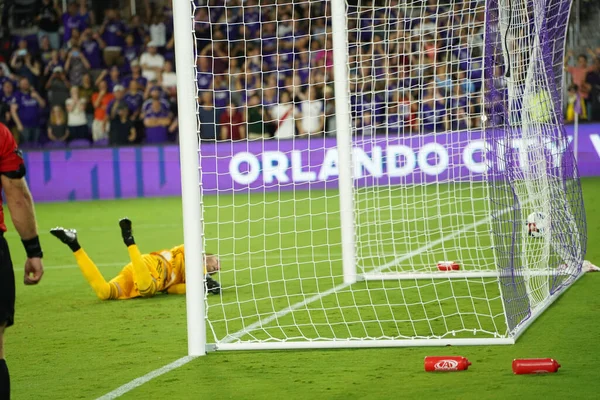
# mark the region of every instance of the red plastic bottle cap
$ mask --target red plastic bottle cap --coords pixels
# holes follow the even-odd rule
[[[460,266],[457,262],[451,261],[441,261],[437,263],[437,266],[438,270],[443,271],[455,271],[460,270]]]

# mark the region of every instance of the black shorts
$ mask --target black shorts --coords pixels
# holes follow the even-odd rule
[[[9,326],[13,325],[14,320],[15,292],[15,282],[13,266],[7,242],[1,231],[0,234],[0,326],[3,325]]]

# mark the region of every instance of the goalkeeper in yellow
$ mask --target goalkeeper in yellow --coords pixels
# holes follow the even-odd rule
[[[84,276],[96,294],[101,300],[122,299],[129,299],[139,297],[151,297],[160,292],[171,294],[185,294],[185,268],[184,249],[183,245],[167,250],[145,254],[141,253],[133,238],[131,221],[125,217],[119,221],[122,236],[131,260],[116,277],[107,282],[94,263],[78,243],[76,231],[59,227],[53,229],[49,232],[70,247],[73,252],[78,265]],[[205,255],[206,290],[211,294],[220,294],[220,284],[210,276],[220,270],[219,259],[213,255]]]

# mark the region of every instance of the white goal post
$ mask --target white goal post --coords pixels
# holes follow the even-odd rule
[[[200,178],[198,153],[199,139],[197,134],[183,134],[179,136],[182,189],[182,199],[184,242],[186,265],[186,289],[188,352],[189,356],[200,356],[206,354],[206,337],[205,310],[203,306],[205,299],[204,283],[203,242],[201,211],[201,199],[199,187]],[[195,81],[195,53],[193,43],[193,22],[192,5],[186,1],[173,1],[174,35],[177,45],[175,53],[177,73],[178,124],[181,132],[186,133],[196,132],[198,128],[196,120],[197,106],[196,98],[197,94],[196,84],[190,84]]]
[[[383,0],[232,0],[224,2],[173,1],[186,274],[189,355],[197,356],[213,350],[275,349],[512,344],[536,318],[581,276],[586,247],[586,222],[574,150],[567,139],[561,112],[562,62],[571,0],[443,0],[427,1]],[[222,267],[217,277],[223,292],[217,297],[204,290],[203,255],[207,252],[219,255]]]

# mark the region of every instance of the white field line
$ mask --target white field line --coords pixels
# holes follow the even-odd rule
[[[259,329],[275,320],[307,305],[339,291],[346,289],[351,284],[340,284],[326,291],[310,297],[304,300],[262,319],[227,337],[219,343],[230,343],[241,338],[243,336]],[[196,357],[185,356],[178,360],[127,383],[99,398],[96,400],[111,400],[117,398],[146,383],[156,377],[160,376],[192,361]],[[450,235],[438,239],[409,253],[395,259],[375,269],[373,272],[380,272],[397,264],[413,257],[437,245],[454,238],[466,232],[479,226],[490,222],[492,218],[491,216],[478,222],[466,226]]]
[[[171,371],[187,363],[196,358],[191,356],[186,356],[151,372],[141,377],[137,378],[126,384],[98,398],[97,400],[111,400],[117,398],[155,378]]]

